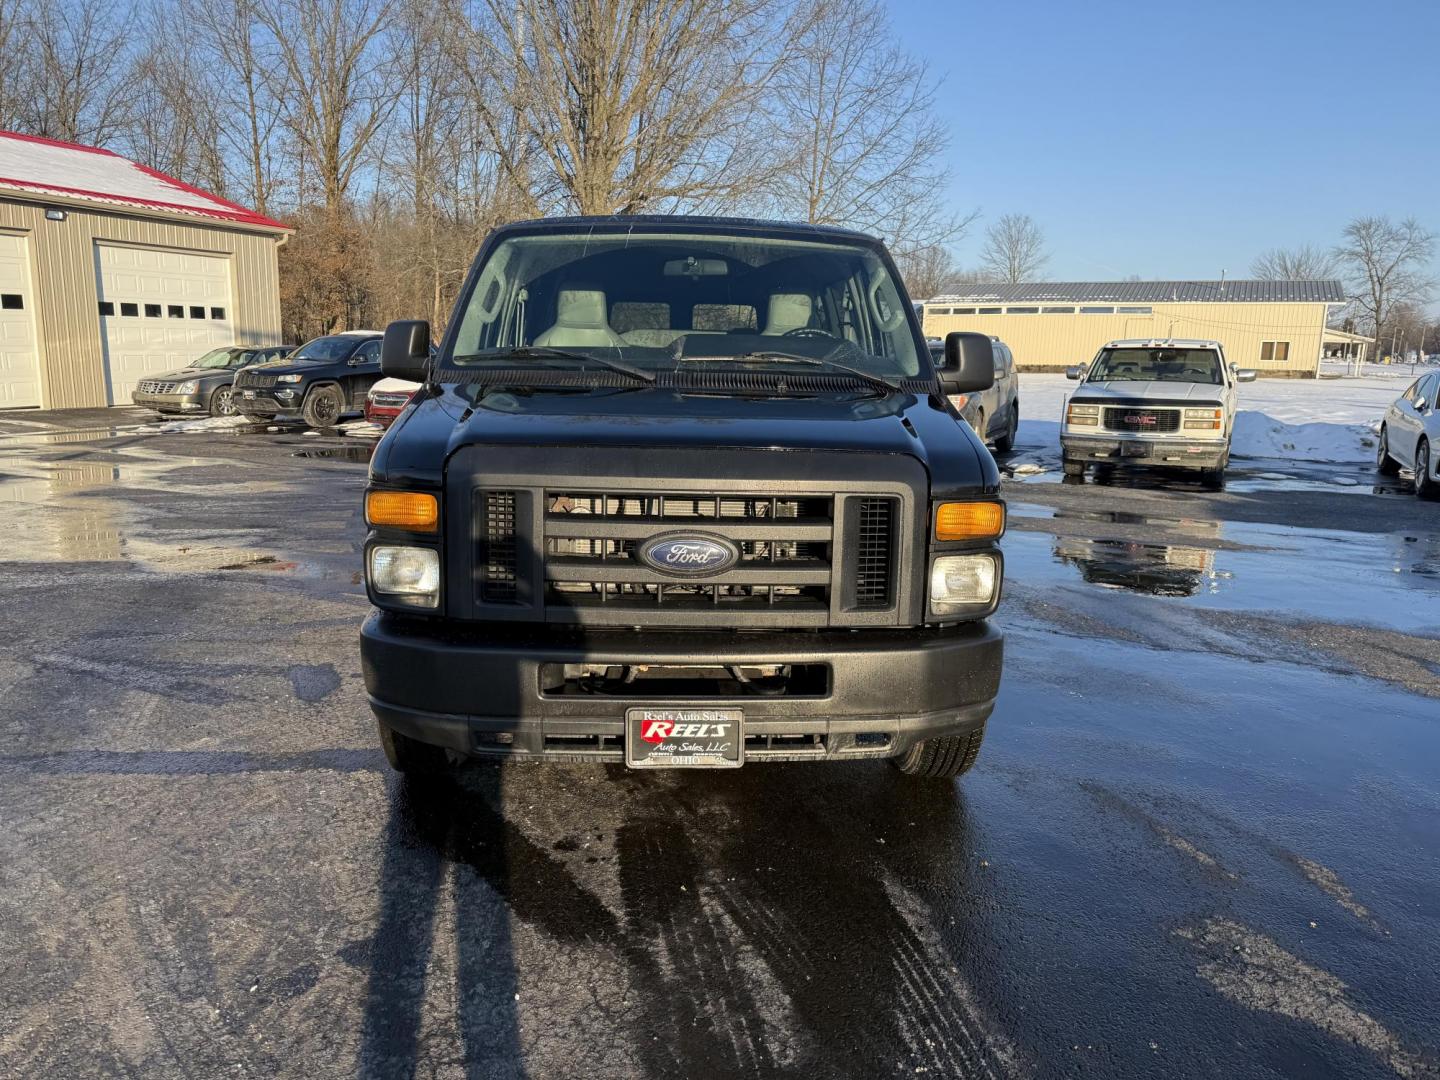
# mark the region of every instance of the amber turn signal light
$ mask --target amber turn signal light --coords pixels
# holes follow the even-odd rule
[[[385,526],[420,532],[435,532],[438,526],[438,502],[434,495],[426,493],[387,491],[370,491],[366,497],[366,520],[372,526]]]
[[[949,541],[991,539],[999,537],[1004,530],[1005,520],[1004,504],[996,502],[951,502],[940,504],[936,509],[934,536],[937,541]]]

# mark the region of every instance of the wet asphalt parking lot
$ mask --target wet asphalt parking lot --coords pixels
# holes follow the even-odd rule
[[[1225,494],[1145,475],[1060,484],[1057,469],[1008,484],[1005,683],[977,769],[956,784],[907,782],[883,763],[764,765],[727,773],[632,774],[610,766],[469,766],[448,782],[417,789],[386,771],[361,685],[356,630],[368,607],[358,573],[366,444],[349,437],[298,434],[153,434],[136,410],[0,416],[0,1075],[31,1077],[718,1077],[731,1075],[1069,1077],[1440,1077],[1440,505],[1420,503],[1366,469],[1239,461]]]

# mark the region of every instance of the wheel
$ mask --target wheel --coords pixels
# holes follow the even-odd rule
[[[1067,457],[1062,460],[1062,469],[1065,476],[1077,477],[1081,477],[1085,474],[1086,466],[1084,462],[1072,459]]]
[[[229,385],[222,385],[212,392],[209,402],[209,414],[213,417],[222,417],[235,415],[237,411],[234,399],[233,388]]]
[[[1399,471],[1399,463],[1389,455],[1387,430],[1382,427],[1378,442],[1376,468],[1381,475],[1391,476],[1397,475]]]
[[[442,771],[446,760],[443,748],[423,743],[397,732],[377,720],[377,725],[381,747],[390,766],[397,771],[409,775],[423,775]]]
[[[1225,484],[1225,470],[1223,466],[1215,469],[1205,469],[1200,472],[1202,485],[1211,491],[1223,491]]]
[[[1018,412],[1018,402],[1014,402],[1011,408],[1005,430],[996,440],[995,445],[996,450],[1003,453],[1011,451],[1014,445],[1019,423]]]
[[[314,388],[306,397],[301,411],[305,420],[311,427],[331,427],[340,419],[344,405],[344,399],[339,388],[333,384]]]
[[[901,756],[889,759],[893,766],[906,775],[933,778],[951,779],[964,774],[974,765],[980,751],[985,729],[983,723],[978,729],[964,735],[935,737],[915,744]]]
[[[1440,486],[1430,475],[1431,470],[1430,451],[1428,440],[1422,437],[1417,447],[1414,469],[1414,489],[1416,496],[1422,499],[1434,499],[1440,496]]]

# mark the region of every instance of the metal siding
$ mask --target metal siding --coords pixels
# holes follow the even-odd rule
[[[67,220],[55,223],[44,219],[44,206],[6,198],[0,200],[0,227],[25,231],[30,235],[32,274],[35,280],[37,333],[39,338],[43,403],[48,408],[94,407],[106,405],[94,247],[99,240],[231,256],[233,319],[238,344],[279,344],[281,334],[277,262],[278,235],[241,232],[233,229],[88,211],[66,205]]]
[[[998,337],[1012,349],[1019,369],[1053,369],[1089,362],[1101,346],[1110,340],[1130,338],[1171,338],[1213,339],[1222,343],[1230,363],[1265,371],[1311,374],[1317,370],[1328,303],[1245,303],[1211,304],[1153,304],[1153,315],[1085,315],[1077,314],[991,315],[932,315],[927,308],[923,323],[926,336],[941,337],[952,331],[970,330]],[[1268,340],[1290,341],[1287,364],[1260,363],[1261,342]]]

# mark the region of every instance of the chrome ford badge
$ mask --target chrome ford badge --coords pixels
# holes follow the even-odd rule
[[[723,538],[703,535],[675,533],[654,537],[639,547],[639,559],[655,569],[666,573],[684,576],[714,575],[725,571],[739,561],[740,553],[736,546]]]

